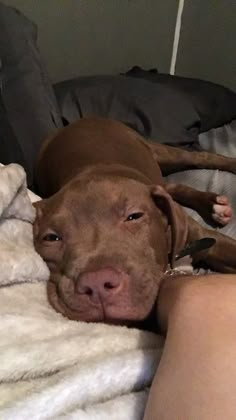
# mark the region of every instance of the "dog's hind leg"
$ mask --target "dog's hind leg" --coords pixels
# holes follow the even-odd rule
[[[156,160],[160,167],[163,175],[167,175],[172,173],[181,171],[189,169],[218,169],[224,171],[230,172],[236,174],[236,158],[231,158],[216,154],[203,151],[189,151],[176,147],[160,144],[161,143],[148,142],[150,147],[153,154],[153,158]]]

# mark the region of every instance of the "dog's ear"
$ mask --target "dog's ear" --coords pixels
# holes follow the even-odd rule
[[[43,217],[44,212],[46,205],[47,200],[39,200],[41,201],[34,202],[33,205],[35,207],[36,211],[36,215],[35,220],[33,226],[33,230],[34,238],[38,238],[37,237],[39,233],[39,229],[40,223]]]
[[[186,244],[187,240],[188,228],[188,219],[187,215],[184,210],[174,201],[166,190],[161,186],[158,185],[151,188],[151,193],[157,207],[162,211],[162,213],[166,216],[168,224],[168,230],[170,233],[169,256],[170,264],[173,269],[175,259],[178,253],[183,249]]]

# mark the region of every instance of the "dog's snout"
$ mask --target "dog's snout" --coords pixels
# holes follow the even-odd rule
[[[122,288],[122,284],[123,282],[121,273],[120,273],[113,269],[107,268],[99,270],[88,272],[81,274],[77,284],[77,292],[83,295],[87,295],[93,300],[103,300],[116,293]]]

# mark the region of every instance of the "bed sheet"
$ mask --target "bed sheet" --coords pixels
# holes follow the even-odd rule
[[[172,182],[185,184],[203,191],[212,191],[221,194],[227,195],[229,198],[234,211],[234,216],[228,225],[224,227],[218,227],[217,230],[236,239],[236,175],[218,170],[202,170],[189,170],[169,175],[166,179]],[[199,136],[199,141],[202,148],[207,151],[220,154],[231,157],[236,157],[236,120],[233,120],[231,123],[204,133]],[[200,215],[190,209],[186,208],[186,211],[196,220],[204,226],[211,228],[213,228],[204,222]]]

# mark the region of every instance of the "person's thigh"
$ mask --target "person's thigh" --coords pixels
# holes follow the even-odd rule
[[[164,285],[160,294],[159,310],[162,321],[163,328],[167,328],[166,340],[162,358],[151,388],[145,414],[144,420],[212,420],[221,420],[225,418],[229,420],[236,418],[236,397],[235,393],[236,381],[236,275],[210,275],[195,279],[185,278],[181,286],[181,279],[171,279],[169,284]]]

